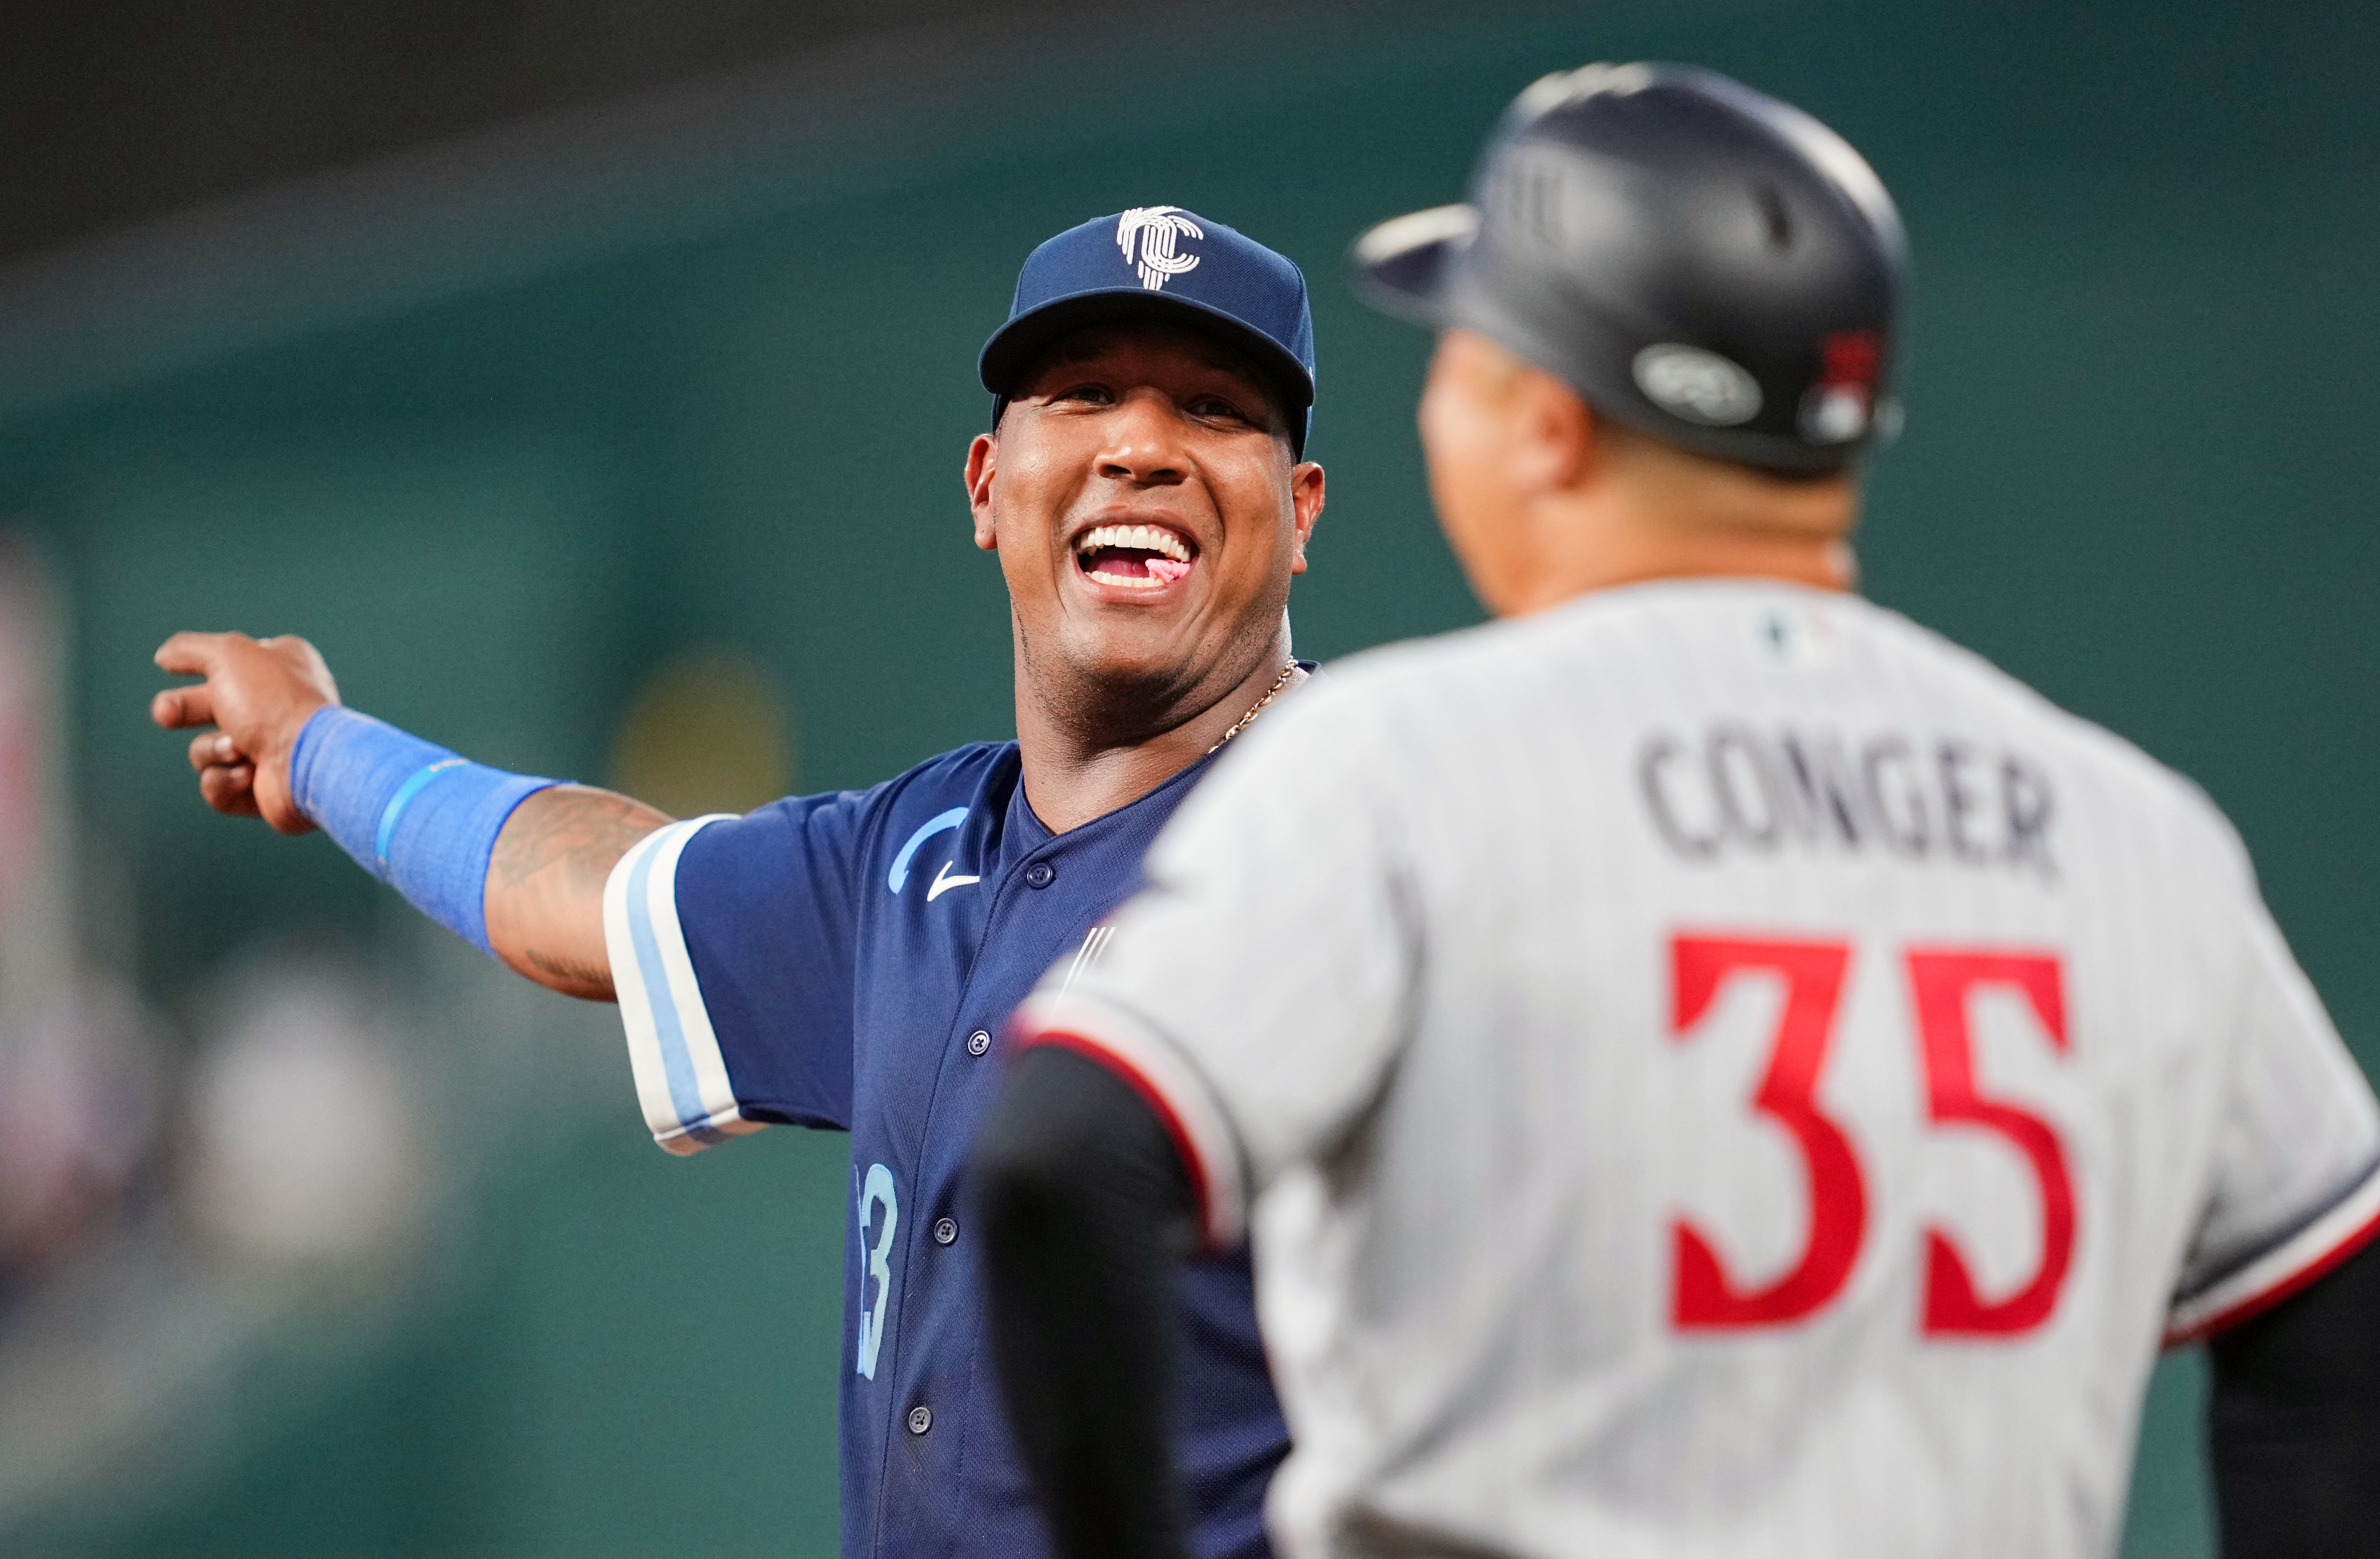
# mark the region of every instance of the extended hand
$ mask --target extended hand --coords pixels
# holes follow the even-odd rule
[[[207,804],[226,815],[261,817],[285,835],[303,833],[313,827],[297,808],[291,792],[290,760],[299,733],[315,710],[339,702],[337,688],[321,655],[307,640],[291,634],[258,641],[239,633],[183,633],[171,636],[155,654],[155,663],[168,672],[204,677],[203,684],[162,690],[152,699],[151,718],[164,728],[217,727],[192,739],[188,755]]]

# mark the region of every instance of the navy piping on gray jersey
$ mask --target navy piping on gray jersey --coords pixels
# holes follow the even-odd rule
[[[1211,1076],[1190,1051],[1138,1008],[1103,997],[1104,1000],[1135,1025],[1164,1045],[1196,1079],[1216,1118],[1222,1122],[1230,1136],[1240,1187],[1253,1188],[1253,1161],[1240,1131]],[[1106,950],[1103,945],[1092,961]],[[1072,985],[1072,971],[1066,984]],[[1189,1166],[1195,1172],[1198,1166]]]
[[[2376,1175],[2380,1175],[2380,1153],[2376,1153],[2311,1211],[2281,1230],[2251,1247],[2186,1289],[2177,1291],[2173,1299],[2177,1305],[2189,1303],[2292,1241],[2339,1206]]]

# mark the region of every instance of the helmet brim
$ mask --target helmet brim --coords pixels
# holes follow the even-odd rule
[[[1455,257],[1475,237],[1481,218],[1476,207],[1462,203],[1422,210],[1382,222],[1362,234],[1350,250],[1350,263],[1359,292],[1371,306],[1409,322],[1435,328],[1446,323],[1445,296]]]

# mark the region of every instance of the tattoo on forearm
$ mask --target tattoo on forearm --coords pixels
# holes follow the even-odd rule
[[[670,820],[666,816],[623,796],[586,787],[565,786],[535,793],[521,804],[498,836],[487,879],[488,934],[500,957],[517,972],[560,992],[589,999],[609,999],[613,993],[601,926],[601,897],[611,871],[636,843]]]
[[[629,798],[603,791],[563,786],[529,798],[501,832],[491,863],[491,876],[501,888],[516,888],[555,867],[560,876],[544,884],[566,891],[601,890],[613,864],[638,840],[669,820],[665,816]]]

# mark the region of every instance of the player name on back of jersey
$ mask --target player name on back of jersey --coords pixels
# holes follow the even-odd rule
[[[2046,767],[2013,749],[1959,735],[1892,731],[1851,733],[1720,720],[1699,731],[1656,731],[1645,739],[1636,758],[1639,790],[1655,828],[1670,850],[1691,862],[1712,862],[1730,855],[1771,855],[1788,847],[2022,871],[2051,883],[2057,876],[2050,835],[2057,807]]]

